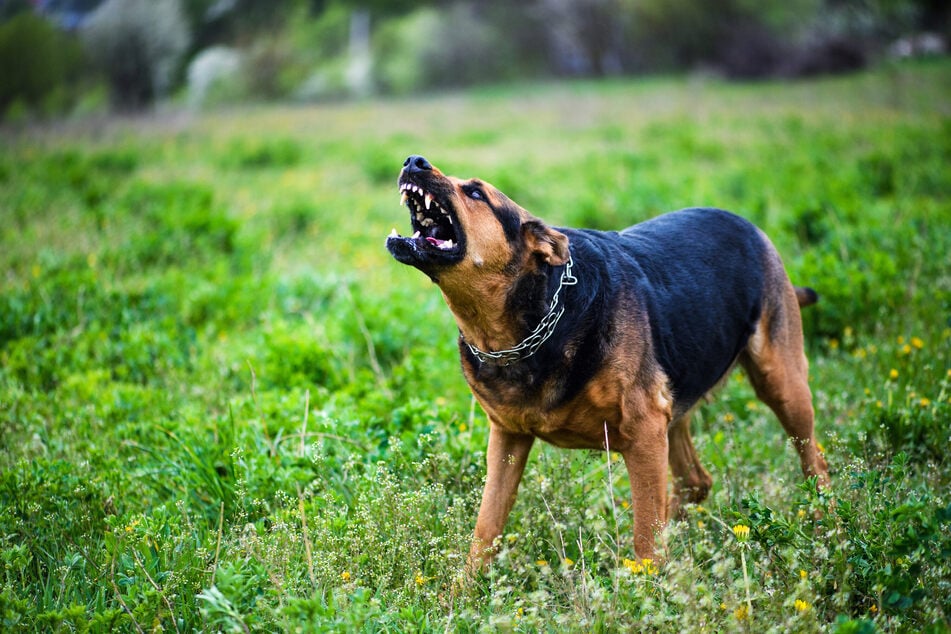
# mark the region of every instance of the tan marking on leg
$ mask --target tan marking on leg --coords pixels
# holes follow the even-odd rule
[[[741,361],[746,369],[758,397],[774,411],[798,452],[803,473],[808,477],[818,476],[819,486],[826,487],[829,483],[827,463],[818,448],[814,432],[814,413],[808,381],[808,363],[803,350],[803,338],[798,302],[793,287],[787,281],[781,293],[777,293],[775,305],[767,307]],[[782,311],[781,328],[771,335],[770,327],[776,310]]]
[[[691,413],[682,416],[672,424],[668,433],[669,443],[669,462],[673,476],[674,492],[670,499],[668,517],[682,519],[681,512],[683,503],[699,503],[706,498],[713,483],[712,478],[700,463],[690,435],[690,425]]]
[[[629,476],[634,512],[634,549],[637,557],[655,559],[657,555],[655,548],[655,533],[663,528],[666,523],[667,501],[667,480],[668,458],[667,419],[661,413],[656,413],[652,416],[639,422],[637,435],[630,439],[622,453]]]
[[[493,547],[494,540],[501,534],[516,497],[518,487],[535,437],[508,433],[492,422],[490,429],[486,459],[487,463],[486,481],[474,532],[474,536],[467,563],[467,571],[472,574],[492,559],[495,553]]]

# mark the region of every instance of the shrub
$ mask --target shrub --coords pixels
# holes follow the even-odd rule
[[[171,88],[178,64],[189,43],[188,27],[178,0],[106,0],[90,17],[82,28],[83,41],[91,57],[102,69],[109,81],[114,105],[121,109],[138,109],[146,107]]]
[[[187,70],[188,100],[192,106],[201,106],[207,104],[224,103],[244,95],[246,90],[241,72],[243,59],[239,52],[228,47],[216,46],[204,50],[197,54],[189,65]]]
[[[23,13],[0,25],[0,114],[14,103],[22,103],[29,107],[37,107],[46,103],[53,107],[58,105],[62,108],[66,99],[63,93],[68,93],[83,65],[81,51],[78,45],[72,38],[57,31],[52,25],[42,18],[30,13]]]
[[[374,43],[375,79],[384,90],[399,93],[406,93],[423,87],[468,85],[475,82],[496,81],[511,77],[517,67],[510,62],[515,57],[511,38],[504,37],[501,31],[495,29],[493,24],[468,4],[457,4],[446,10],[424,9],[389,23],[377,33]]]

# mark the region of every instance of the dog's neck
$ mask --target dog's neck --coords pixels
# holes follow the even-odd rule
[[[479,287],[468,283],[454,284],[441,280],[440,286],[444,299],[454,316],[461,334],[467,343],[483,351],[507,350],[517,345],[535,328],[547,309],[553,293],[551,289],[552,267],[546,265],[537,270],[513,280],[511,276],[503,273],[493,276],[481,276]]]

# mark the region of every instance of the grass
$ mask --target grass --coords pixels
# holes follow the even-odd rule
[[[951,65],[942,62],[888,67],[849,78],[782,84],[737,85],[702,79],[567,83],[303,108],[272,107],[4,132],[0,161],[0,626],[5,631],[478,631],[722,631],[941,632],[951,630],[951,464],[947,459],[951,424],[951,170]],[[684,205],[717,205],[740,212],[772,235],[795,282],[818,288],[822,301],[805,314],[819,436],[833,472],[832,496],[820,496],[798,473],[797,459],[777,423],[738,374],[693,421],[698,452],[716,479],[711,497],[663,535],[670,561],[658,568],[633,560],[626,477],[616,456],[536,448],[494,567],[464,592],[455,585],[470,536],[484,472],[485,415],[474,405],[458,369],[453,319],[425,277],[392,261],[381,245],[391,226],[406,227],[394,182],[405,155],[419,152],[452,174],[483,176],[551,223],[617,228]]]

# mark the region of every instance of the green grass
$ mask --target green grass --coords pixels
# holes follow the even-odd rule
[[[195,631],[730,631],[935,632],[951,630],[951,266],[951,64],[943,62],[885,68],[850,78],[782,84],[734,85],[703,79],[568,83],[303,108],[259,108],[4,133],[0,158],[0,631]],[[698,452],[716,480],[711,498],[664,534],[670,560],[658,570],[640,570],[633,559],[625,470],[603,455],[536,448],[494,567],[464,592],[456,589],[484,475],[485,415],[473,404],[457,365],[454,324],[437,291],[422,275],[391,260],[382,245],[389,228],[408,226],[394,185],[400,164],[410,153],[422,153],[449,173],[484,177],[550,223],[618,228],[682,206],[715,205],[738,211],[772,235],[795,282],[817,288],[822,302],[805,313],[818,431],[832,470],[834,504],[801,480],[795,455],[777,424],[738,374],[693,421]],[[739,523],[752,529],[742,543],[730,529]]]

